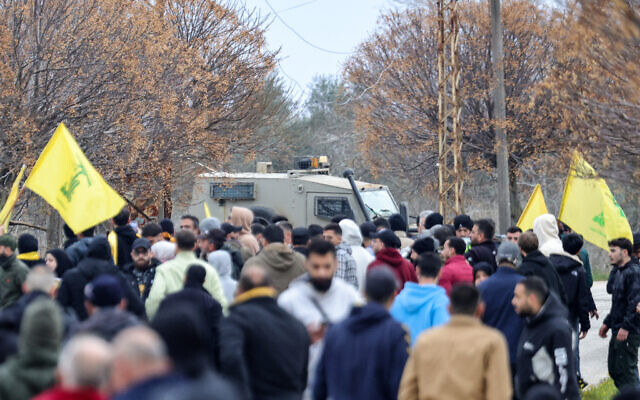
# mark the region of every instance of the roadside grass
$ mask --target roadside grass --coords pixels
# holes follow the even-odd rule
[[[582,392],[582,400],[610,400],[617,394],[617,390],[611,379],[606,379],[608,380],[603,381],[596,386],[588,389]]]
[[[607,281],[609,276],[609,270],[607,269],[592,269],[592,273],[593,281]]]

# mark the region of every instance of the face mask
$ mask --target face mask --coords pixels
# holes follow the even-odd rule
[[[320,279],[310,278],[310,282],[311,284],[317,291],[325,293],[326,292],[330,289],[332,283],[332,279],[331,278],[327,279]]]

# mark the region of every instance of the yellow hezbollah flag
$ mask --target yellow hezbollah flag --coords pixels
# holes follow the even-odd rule
[[[19,187],[20,182],[24,174],[26,167],[23,165],[19,173],[12,186],[11,190],[3,207],[0,211],[0,225],[4,226],[4,232],[8,232],[9,223],[12,213],[14,207],[18,197]]]
[[[210,218],[211,216],[210,210],[207,203],[205,202],[203,203],[204,207],[205,215],[206,218]]]
[[[540,216],[548,213],[546,205],[540,185],[537,184],[529,200],[518,221],[517,226],[526,231],[533,228],[533,223],[536,218]]]
[[[558,219],[570,226],[574,231],[582,235],[584,239],[608,251],[608,241],[617,238],[624,237],[632,241],[632,232],[624,212],[615,199],[604,179],[598,177],[595,170],[575,151],[564,191],[562,203]]]
[[[24,185],[39,195],[60,213],[62,218],[75,233],[79,233],[108,219],[120,212],[125,205],[125,200],[109,186],[91,164],[63,123],[61,123],[39,157],[30,175]]]

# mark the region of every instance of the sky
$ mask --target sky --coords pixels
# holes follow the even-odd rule
[[[375,30],[377,19],[381,12],[389,9],[392,5],[391,0],[240,0],[248,9],[256,9],[272,23],[266,33],[269,49],[280,49],[279,75],[290,85],[294,98],[303,100],[308,93],[308,87],[315,75],[339,74],[350,53]],[[276,17],[271,7],[275,10],[282,20]],[[294,31],[303,38],[298,37]]]

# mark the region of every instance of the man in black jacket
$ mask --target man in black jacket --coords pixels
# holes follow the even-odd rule
[[[131,248],[137,237],[134,229],[129,224],[129,220],[130,214],[126,206],[120,213],[113,218],[113,222],[115,226],[114,230],[108,234],[109,241],[113,248],[117,248],[117,253],[114,261],[116,266],[122,267],[132,262],[131,254]],[[116,246],[112,246],[115,240]]]
[[[633,249],[631,242],[625,238],[619,238],[609,242],[610,251],[609,257],[613,267],[607,285],[607,290],[612,296],[612,304],[610,313],[605,319],[599,333],[602,338],[606,338],[608,330],[612,330],[612,336],[610,340],[608,358],[608,367],[609,373],[618,389],[627,386],[640,386],[640,381],[638,375],[638,348],[640,344],[640,316],[636,312],[636,306],[640,297],[640,267],[632,262],[631,256]]]
[[[307,367],[310,341],[306,328],[295,318],[279,307],[275,299],[275,289],[271,288],[264,268],[247,266],[242,272],[238,285],[238,294],[234,304],[229,309],[229,316],[221,324],[221,341],[220,360],[221,368],[244,392],[244,399],[279,399],[284,400],[301,399],[307,383]]]
[[[543,255],[538,249],[539,244],[537,236],[532,232],[525,232],[520,237],[518,242],[523,258],[518,270],[523,276],[536,276],[542,279],[545,283],[547,287],[552,292],[561,300],[563,304],[567,305],[567,299],[564,287],[557,271],[550,262],[548,258]]]
[[[471,248],[465,253],[465,257],[469,263],[469,264],[473,266],[479,262],[483,261],[489,263],[492,267],[494,273],[497,268],[496,260],[497,250],[496,244],[493,241],[495,230],[494,224],[490,221],[486,219],[480,219],[482,220],[475,221],[470,235],[471,241]]]
[[[113,260],[109,243],[107,239],[103,236],[98,236],[91,241],[88,252],[87,257],[80,261],[76,267],[66,272],[63,276],[57,295],[57,299],[61,306],[65,308],[72,308],[80,321],[84,321],[89,316],[85,307],[84,300],[84,289],[87,283],[102,274],[110,274],[116,276],[121,285],[127,304],[127,310],[141,318],[145,319],[145,310],[144,305],[141,301],[139,295],[131,287],[124,276],[113,263]]]
[[[122,268],[122,272],[135,292],[139,294],[143,302],[146,301],[155,277],[156,267],[161,263],[155,258],[151,252],[151,242],[145,238],[140,238],[135,240],[132,246],[131,257],[133,261]]]
[[[567,310],[554,293],[550,292],[543,280],[538,277],[533,276],[524,279],[516,285],[512,302],[517,313],[526,319],[518,347],[516,375],[516,392],[519,398],[525,398],[529,389],[540,383],[548,383],[554,386],[561,394],[563,400],[581,399],[575,369],[575,359],[572,347],[572,330],[567,319]]]
[[[552,264],[556,269],[563,283],[567,297],[567,304],[569,315],[569,322],[574,330],[575,339],[574,343],[576,358],[576,370],[580,387],[583,388],[589,385],[582,379],[580,371],[579,340],[585,338],[590,327],[589,312],[596,312],[595,304],[586,283],[586,272],[578,255],[583,245],[583,239],[579,234],[571,233],[563,236],[562,240],[564,251],[568,254],[553,254],[548,258]]]

